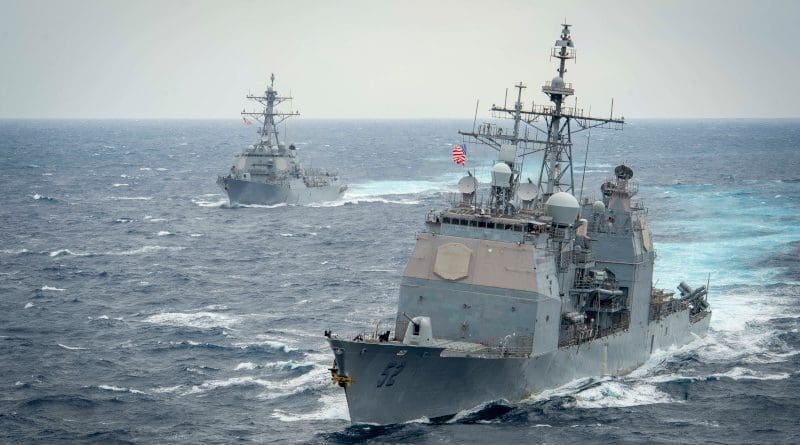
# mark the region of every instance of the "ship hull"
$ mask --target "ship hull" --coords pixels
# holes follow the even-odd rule
[[[380,343],[329,339],[335,355],[337,374],[352,379],[345,389],[351,422],[387,424],[403,422],[424,417],[431,419],[449,416],[495,400],[517,401],[536,393],[555,388],[580,378],[609,375],[624,375],[644,364],[653,351],[687,344],[706,335],[711,314],[695,323],[689,323],[688,312],[679,312],[649,324],[646,328],[634,329],[533,357],[490,358],[442,355],[443,348],[404,345],[399,342]]]
[[[293,180],[284,185],[242,180],[228,177],[220,177],[217,182],[227,195],[231,206],[240,205],[274,205],[283,203],[295,205],[304,205],[334,201],[340,198],[347,187],[336,182],[325,186],[307,187],[302,180]]]

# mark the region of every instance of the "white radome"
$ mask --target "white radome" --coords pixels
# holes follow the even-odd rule
[[[547,214],[552,217],[555,223],[561,225],[569,225],[574,223],[579,213],[579,204],[577,200],[572,194],[565,192],[558,192],[549,197],[546,203]]]

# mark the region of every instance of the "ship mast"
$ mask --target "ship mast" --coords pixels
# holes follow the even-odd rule
[[[259,151],[267,151],[281,148],[279,142],[277,125],[290,117],[299,115],[299,112],[290,111],[285,113],[278,112],[276,109],[277,105],[287,100],[291,100],[292,96],[280,96],[274,87],[275,76],[272,72],[270,79],[270,83],[263,95],[259,96],[248,94],[246,98],[260,103],[264,107],[262,112],[248,112],[244,110],[240,113],[244,117],[251,117],[261,124],[261,128],[257,131],[260,135],[260,141],[256,144],[254,148]]]
[[[522,98],[522,90],[526,87],[521,83],[517,84],[517,99],[512,108],[493,105],[491,109],[495,117],[513,119],[513,133],[506,135],[495,125],[488,123],[480,126],[479,131],[463,132],[459,133],[474,142],[487,145],[499,151],[509,143],[517,148],[516,153],[520,158],[540,151],[542,161],[537,182],[537,201],[543,205],[552,194],[561,191],[575,194],[573,166],[572,134],[595,127],[621,129],[625,119],[603,118],[591,117],[581,109],[565,106],[565,99],[575,93],[572,84],[564,81],[567,61],[575,59],[576,55],[569,24],[562,24],[562,32],[551,51],[551,57],[558,59],[557,76],[545,83],[541,90],[547,95],[552,105],[531,105],[530,109],[523,109]],[[515,174],[513,180],[512,189],[516,190],[521,174]],[[520,122],[527,125],[524,135],[520,135]],[[529,129],[535,130],[531,136]],[[547,135],[541,139],[539,135]],[[541,129],[537,124],[543,124]],[[518,167],[523,163],[517,162]]]

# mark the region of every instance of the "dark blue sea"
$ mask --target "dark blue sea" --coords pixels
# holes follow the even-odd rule
[[[256,138],[252,128],[235,121],[108,121],[8,120],[0,122],[0,442],[166,443],[799,443],[800,431],[800,120],[631,121],[622,132],[591,131],[584,196],[598,195],[599,185],[624,160],[634,168],[656,243],[658,287],[673,289],[683,279],[696,286],[710,281],[713,316],[708,337],[680,349],[657,352],[645,366],[629,375],[578,381],[519,403],[497,402],[465,412],[445,423],[417,422],[387,426],[350,425],[342,390],[330,383],[328,370],[333,358],[322,338],[323,329],[354,333],[394,314],[400,276],[428,210],[444,208],[463,170],[448,159],[451,146],[461,141],[456,130],[472,128],[471,120],[295,120],[287,130],[305,166],[337,168],[351,187],[342,201],[321,205],[230,208],[215,183],[216,175],[227,172],[236,153]],[[485,178],[493,151],[468,145],[468,166]],[[579,183],[587,133],[575,137]]]

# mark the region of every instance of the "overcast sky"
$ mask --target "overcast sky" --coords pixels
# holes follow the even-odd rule
[[[526,101],[545,102],[540,86],[555,75],[555,62],[547,57],[565,19],[572,24],[578,62],[568,66],[567,80],[574,83],[580,105],[598,114],[607,113],[612,96],[615,100],[615,113],[631,118],[676,117],[800,117],[800,1],[496,1],[322,1],[144,1],[0,0],[0,118],[36,117],[83,118],[237,118],[248,90],[263,91],[270,72],[276,72],[278,91],[295,95],[294,107],[308,118],[471,118],[478,98],[482,109],[503,101],[505,89],[522,80],[528,85]]]

